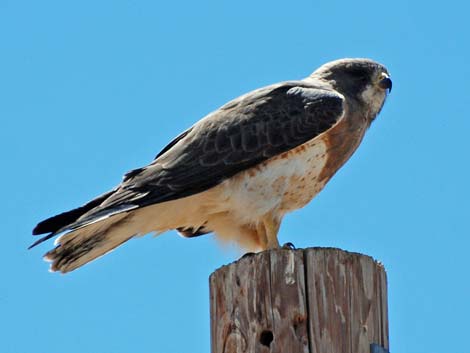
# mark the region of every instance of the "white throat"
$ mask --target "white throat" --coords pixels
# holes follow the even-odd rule
[[[378,89],[372,85],[367,85],[366,89],[362,92],[361,97],[365,103],[369,106],[369,118],[374,118],[380,111],[383,106],[386,96],[386,91]]]

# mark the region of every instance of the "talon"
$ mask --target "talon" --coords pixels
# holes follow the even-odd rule
[[[248,252],[246,253],[243,255],[242,255],[240,259],[241,259],[253,256],[254,255],[256,254],[253,252]]]
[[[292,250],[296,250],[296,248],[293,243],[289,242],[285,243],[282,247],[283,249]]]

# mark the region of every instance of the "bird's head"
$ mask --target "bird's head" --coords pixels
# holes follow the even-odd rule
[[[382,108],[388,93],[392,91],[392,82],[387,69],[382,65],[370,59],[340,59],[323,65],[310,76],[313,78],[319,78],[328,82],[336,90],[349,99],[353,99],[360,103],[366,110],[366,119],[373,120]]]

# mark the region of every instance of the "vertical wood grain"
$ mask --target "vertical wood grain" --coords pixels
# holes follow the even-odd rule
[[[388,348],[388,328],[386,274],[383,266],[368,256],[327,248],[310,248],[303,250],[278,249],[245,256],[236,262],[218,269],[210,276],[211,329],[212,353],[245,353],[266,352],[279,353],[283,352],[304,353],[369,353],[369,345],[374,342]]]

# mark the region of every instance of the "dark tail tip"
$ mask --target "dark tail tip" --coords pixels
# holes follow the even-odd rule
[[[66,212],[60,214],[49,218],[41,222],[36,225],[32,232],[33,235],[45,234],[46,233],[54,232],[67,225],[72,223],[79,217],[83,214],[81,207],[76,209]]]
[[[29,246],[28,249],[29,250],[45,241],[55,236],[57,234],[55,233],[51,233],[39,239]]]
[[[57,215],[49,218],[37,224],[33,230],[31,234],[36,235],[48,233],[52,233],[56,232],[65,227],[73,223],[84,214],[100,204],[108,197],[115,192],[115,189],[101,195],[82,206],[66,212]]]

